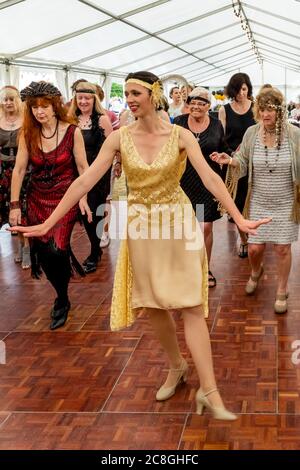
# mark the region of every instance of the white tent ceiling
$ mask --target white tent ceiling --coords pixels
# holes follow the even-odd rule
[[[7,65],[32,66],[105,74],[122,77],[131,71],[150,70],[160,76],[180,74],[190,81],[213,86],[226,83],[232,73],[242,70],[249,74],[254,84],[259,85],[264,81],[279,84],[299,85],[300,71],[300,0],[286,0],[282,2],[271,0],[248,0],[239,2],[242,7],[242,13],[246,19],[263,65],[259,64],[250,42],[239,18],[235,15],[233,5],[239,3],[228,0],[113,0],[0,0],[0,61]]]

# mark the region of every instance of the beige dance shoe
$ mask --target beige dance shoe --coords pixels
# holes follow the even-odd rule
[[[169,372],[177,374],[177,376],[175,380],[174,385],[167,387],[166,387],[164,383],[157,392],[156,395],[156,400],[159,401],[163,401],[168,399],[174,395],[176,391],[177,386],[182,382],[186,382],[187,380],[188,366],[187,362],[183,359],[182,363],[180,368],[176,369],[170,368]]]
[[[258,285],[259,280],[263,274],[263,273],[264,272],[263,265],[261,265],[260,270],[258,274],[254,275],[251,273],[250,277],[246,285],[245,290],[245,291],[247,295],[253,295]]]
[[[280,314],[286,313],[288,308],[287,305],[287,299],[289,295],[288,293],[284,293],[282,294],[276,294],[276,297],[274,305],[274,309],[275,313]]]
[[[209,391],[205,393],[200,388],[196,394],[196,398],[197,414],[202,415],[205,407],[206,408],[211,411],[212,414],[215,419],[232,421],[237,419],[238,416],[229,411],[225,408],[221,407],[214,407],[209,401],[207,397],[214,392],[218,390],[216,388]]]

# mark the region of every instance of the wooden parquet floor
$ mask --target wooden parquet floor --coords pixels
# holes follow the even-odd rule
[[[152,335],[147,319],[142,314],[130,330],[114,333],[109,331],[109,314],[113,278],[119,242],[113,241],[105,251],[98,271],[82,279],[71,279],[70,294],[72,306],[67,324],[62,328],[53,332],[49,330],[49,312],[55,296],[46,280],[35,281],[12,260],[17,239],[4,231],[0,232],[0,340],[4,341],[6,352],[6,364],[0,364],[0,449],[180,449],[189,450],[214,449],[300,449],[300,353],[293,356],[299,359],[299,365],[292,361],[293,342],[300,339],[300,265],[299,260],[300,242],[293,247],[293,265],[289,288],[289,312],[279,317],[273,311],[276,280],[276,260],[270,248],[266,254],[264,275],[256,294],[252,297],[244,296],[244,286],[249,274],[248,261],[237,257],[236,228],[225,219],[216,223],[212,270],[218,281],[217,287],[210,290],[210,316],[208,322],[211,336],[216,375],[226,406],[240,416],[236,422],[215,421],[207,412],[202,416],[196,415],[194,399],[197,386],[196,374],[184,342],[183,327],[179,312],[175,313],[180,344],[190,367],[187,385],[179,387],[174,397],[163,403],[155,402],[155,393],[165,378],[167,365],[159,345]],[[73,236],[74,251],[82,262],[88,250],[84,230],[78,225]]]

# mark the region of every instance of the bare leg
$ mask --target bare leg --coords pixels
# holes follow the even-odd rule
[[[192,356],[198,375],[201,386],[204,393],[216,388],[216,382],[214,373],[210,340],[206,321],[204,317],[202,306],[199,306],[190,308],[182,309],[183,319],[184,319],[185,339]],[[209,400],[213,406],[220,407],[224,407],[220,394],[217,391],[209,395]]]
[[[208,261],[208,266],[210,263],[211,255],[212,251],[213,241],[213,223],[211,222],[205,222],[204,225],[204,238],[207,255]]]
[[[255,289],[257,285],[257,281],[252,280],[252,276],[254,279],[258,277],[261,271],[261,267],[263,259],[263,257],[265,249],[265,244],[257,244],[249,243],[248,251],[249,259],[251,270],[251,275],[249,279],[247,284],[251,290],[251,286],[255,291]]]
[[[165,310],[152,308],[147,308],[146,310],[148,314],[151,325],[156,336],[168,357],[170,368],[174,370],[170,370],[166,381],[163,387],[170,387],[177,381],[178,373],[175,370],[180,368],[184,360],[180,351],[176,334],[176,327],[174,319],[170,312]]]
[[[285,294],[287,291],[287,287],[288,279],[291,267],[292,258],[291,251],[291,244],[282,245],[274,244],[274,250],[277,256],[278,264],[278,277],[277,294]]]
[[[22,256],[22,269],[29,269],[31,266],[30,250],[29,239],[22,236],[23,249]]]

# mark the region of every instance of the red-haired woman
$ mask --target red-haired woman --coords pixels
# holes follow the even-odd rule
[[[27,193],[27,220],[29,224],[42,222],[51,214],[73,181],[88,168],[82,135],[75,125],[71,124],[67,116],[61,100],[61,93],[56,87],[46,82],[33,82],[21,92],[21,97],[25,101],[24,122],[15,165],[12,177],[10,212],[9,220],[11,225],[21,224],[20,198],[20,190],[27,166],[31,164],[31,176]],[[66,214],[60,222],[46,235],[31,241],[32,275],[38,279],[42,268],[57,294],[51,313],[51,320],[50,328],[55,329],[63,325],[67,318],[70,307],[68,296],[68,286],[71,274],[71,258],[75,268],[80,272],[80,267],[73,254],[70,247],[70,236],[77,218],[78,206],[74,205]],[[91,216],[85,197],[79,202],[82,213],[86,213]]]

